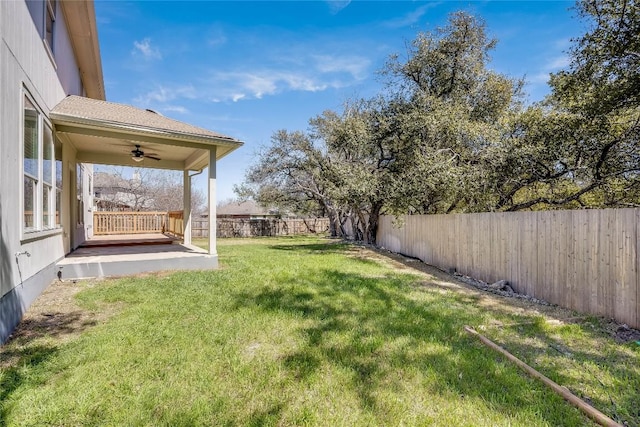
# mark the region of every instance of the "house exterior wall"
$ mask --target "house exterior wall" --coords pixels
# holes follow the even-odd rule
[[[69,216],[71,209],[73,184],[69,179],[69,170],[75,170],[75,150],[63,141],[63,179],[61,211],[61,228],[28,234],[23,229],[22,203],[23,195],[23,100],[25,92],[29,94],[46,121],[50,110],[68,94],[82,95],[83,90],[76,61],[59,3],[55,21],[53,55],[43,40],[40,22],[44,24],[42,11],[43,1],[0,1],[0,343],[4,342],[27,308],[39,294],[55,277],[55,264],[78,243],[70,238],[75,234]],[[83,232],[86,236],[91,224],[90,218],[85,224]],[[88,166],[82,179],[88,181],[91,170]],[[87,201],[86,206],[91,207],[91,202]],[[86,195],[90,194],[87,187]]]

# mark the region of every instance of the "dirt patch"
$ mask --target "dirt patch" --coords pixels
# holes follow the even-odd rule
[[[634,341],[640,343],[640,330],[635,329],[631,328],[627,325],[618,323],[611,319],[608,319],[603,325],[608,334],[615,338],[617,342],[624,343],[630,342]]]
[[[11,366],[18,362],[20,352],[16,352],[15,349],[24,347],[37,341],[55,338],[57,343],[63,343],[74,339],[87,329],[104,321],[119,310],[117,304],[99,308],[100,310],[92,311],[80,307],[75,300],[75,295],[82,290],[95,285],[96,281],[55,281],[43,292],[29,308],[22,320],[7,341],[0,349],[1,362],[0,368]]]

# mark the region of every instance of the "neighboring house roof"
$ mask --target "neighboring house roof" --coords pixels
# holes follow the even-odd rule
[[[278,214],[274,211],[260,206],[257,202],[250,200],[242,202],[232,202],[217,208],[216,215],[219,216],[273,216]]]

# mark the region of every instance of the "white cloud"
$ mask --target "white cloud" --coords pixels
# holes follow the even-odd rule
[[[529,84],[537,85],[546,84],[549,80],[550,74],[561,70],[562,69],[567,68],[570,64],[570,58],[565,54],[561,54],[561,55],[549,58],[540,67],[538,72],[534,74],[530,77],[527,80]]]
[[[244,99],[260,99],[267,96],[289,91],[318,92],[332,88],[342,88],[366,79],[366,72],[371,62],[367,58],[355,56],[312,55],[298,67],[289,67],[285,70],[278,67],[255,70],[250,72],[238,71],[214,72],[208,82],[209,89],[213,94],[212,98],[218,101],[229,100],[238,101]]]
[[[135,98],[134,102],[138,105],[144,106],[156,103],[166,103],[178,99],[194,99],[198,97],[196,89],[191,85],[184,85],[173,87],[168,87],[164,85],[161,85],[146,93]]]
[[[245,72],[218,72],[213,75],[210,81],[210,88],[216,95],[212,98],[218,101],[226,99],[230,99],[235,102],[244,99],[260,99],[267,95],[272,95],[286,91],[291,90],[314,92],[326,89],[329,86],[311,77],[295,73],[270,70],[261,70],[263,71]]]
[[[566,55],[562,55],[557,57],[556,57],[549,60],[546,65],[546,69],[555,71],[561,69],[568,67],[570,64],[570,58]]]
[[[351,3],[351,0],[328,0],[326,1],[329,7],[332,14],[336,14],[338,13],[345,8]]]
[[[225,34],[220,29],[216,28],[211,30],[206,39],[208,45],[214,47],[220,46],[226,44],[227,38]]]
[[[144,108],[154,106],[158,109],[171,109],[173,104],[179,104],[181,99],[195,99],[216,103],[230,101],[236,102],[251,99],[261,99],[265,97],[291,91],[306,92],[318,92],[333,88],[343,88],[362,81],[367,77],[367,71],[371,64],[370,60],[362,56],[350,55],[307,54],[301,57],[299,63],[276,62],[270,67],[264,67],[252,70],[222,70],[212,69],[209,75],[198,79],[187,85],[173,84],[161,84],[133,99],[135,104]]]
[[[418,23],[421,18],[425,15],[428,9],[438,6],[442,2],[434,2],[429,4],[421,6],[415,10],[406,14],[404,16],[393,19],[386,21],[383,25],[390,28],[399,28],[412,25]]]
[[[366,75],[366,71],[371,64],[371,60],[367,58],[358,56],[341,56],[321,55],[317,55],[312,58],[316,61],[316,68],[323,73],[339,73],[344,72],[349,74],[357,80],[362,80]]]
[[[168,105],[163,107],[162,106],[162,110],[166,112],[176,112],[181,114],[185,114],[190,113],[188,109],[182,106],[174,105]]]
[[[146,38],[141,41],[133,41],[134,48],[131,53],[135,56],[142,56],[145,60],[160,59],[163,57],[162,56],[158,48],[151,45],[151,38]]]
[[[541,84],[546,84],[549,80],[550,76],[550,72],[541,72],[536,74],[535,74],[530,77],[527,78],[527,83],[536,85]]]

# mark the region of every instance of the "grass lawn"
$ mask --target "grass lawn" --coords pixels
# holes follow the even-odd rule
[[[617,420],[632,426],[640,424],[640,346],[634,343],[619,344],[602,332],[600,323],[594,318],[578,323],[553,321],[572,314],[558,310],[545,313],[542,309],[487,296],[460,286],[443,274],[422,272],[370,251],[317,238],[218,240],[221,269],[210,272],[179,272],[82,283],[73,300],[77,310],[62,314],[42,312],[41,329],[29,334],[19,334],[0,350],[0,425],[165,425],[169,426],[268,425],[369,426],[373,425],[512,426],[590,426],[590,419],[462,330],[467,323]],[[72,284],[54,284],[50,296],[57,290]]]

